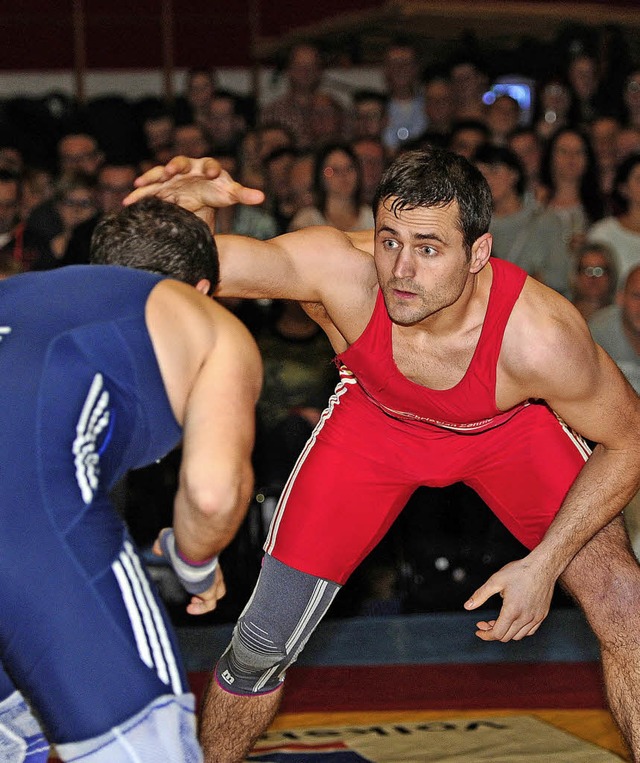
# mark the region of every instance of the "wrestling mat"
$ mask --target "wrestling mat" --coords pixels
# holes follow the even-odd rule
[[[247,760],[253,762],[290,763],[522,763],[612,763],[624,760],[613,753],[560,729],[532,715],[496,715],[479,713],[452,717],[435,717],[417,721],[375,722],[362,724],[299,726],[271,730],[260,740]]]

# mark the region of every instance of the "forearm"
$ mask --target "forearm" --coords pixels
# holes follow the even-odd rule
[[[596,447],[570,489],[560,509],[541,542],[530,554],[531,561],[535,560],[559,577],[576,554],[596,533],[622,511],[640,487],[640,465],[639,461],[640,441],[624,450],[610,450],[600,445]]]
[[[233,486],[229,485],[226,489],[216,491],[216,497],[197,497],[183,485],[179,487],[174,502],[174,512],[173,527],[179,552],[185,558],[194,562],[200,562],[219,554],[233,539],[246,514],[253,492],[253,474],[248,466]]]

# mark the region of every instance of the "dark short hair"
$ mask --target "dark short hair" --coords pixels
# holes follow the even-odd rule
[[[219,267],[217,250],[213,236],[205,222],[192,213],[172,203],[151,196],[106,217],[98,223],[91,239],[90,259],[92,263],[118,265],[159,273],[194,286],[203,278],[211,282],[211,294],[219,282]]]
[[[401,210],[422,207],[444,207],[455,201],[458,205],[459,215],[459,228],[462,234],[465,247],[470,251],[472,245],[479,237],[488,231],[492,213],[492,200],[490,190],[483,174],[463,157],[445,149],[430,147],[418,150],[403,152],[384,173],[372,203],[375,216],[380,204],[392,198],[391,211],[395,214]]]
[[[521,162],[515,152],[508,148],[503,146],[498,146],[486,143],[480,146],[476,151],[473,157],[474,163],[482,163],[490,166],[503,165],[515,171],[517,175],[516,190],[518,196],[522,196],[525,190],[525,173]]]

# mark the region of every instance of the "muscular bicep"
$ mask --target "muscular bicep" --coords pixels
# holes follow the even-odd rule
[[[638,397],[610,357],[588,337],[583,337],[581,341],[576,341],[574,346],[565,348],[564,359],[561,353],[556,358],[555,367],[549,371],[544,398],[555,412],[573,429],[587,439],[613,450],[629,448],[630,434],[636,440],[640,414]]]
[[[221,264],[221,277],[218,295],[229,297],[287,299],[305,302],[324,302],[328,294],[333,294],[338,286],[346,281],[342,276],[356,265],[359,258],[369,259],[359,250],[355,249],[347,236],[335,229],[324,227],[315,227],[284,234],[268,241],[260,241],[240,236],[216,236]]]
[[[254,341],[244,327],[229,315],[224,319],[213,349],[202,366],[189,396],[185,415],[183,445],[182,473],[189,483],[205,490],[208,485],[217,489],[226,486],[233,490],[247,471],[254,442],[255,420],[255,407],[262,381],[262,368],[259,353]]]

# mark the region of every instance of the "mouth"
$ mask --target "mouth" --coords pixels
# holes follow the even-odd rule
[[[417,295],[415,293],[408,291],[393,288],[393,293],[396,298],[402,300],[408,300],[416,297]]]

